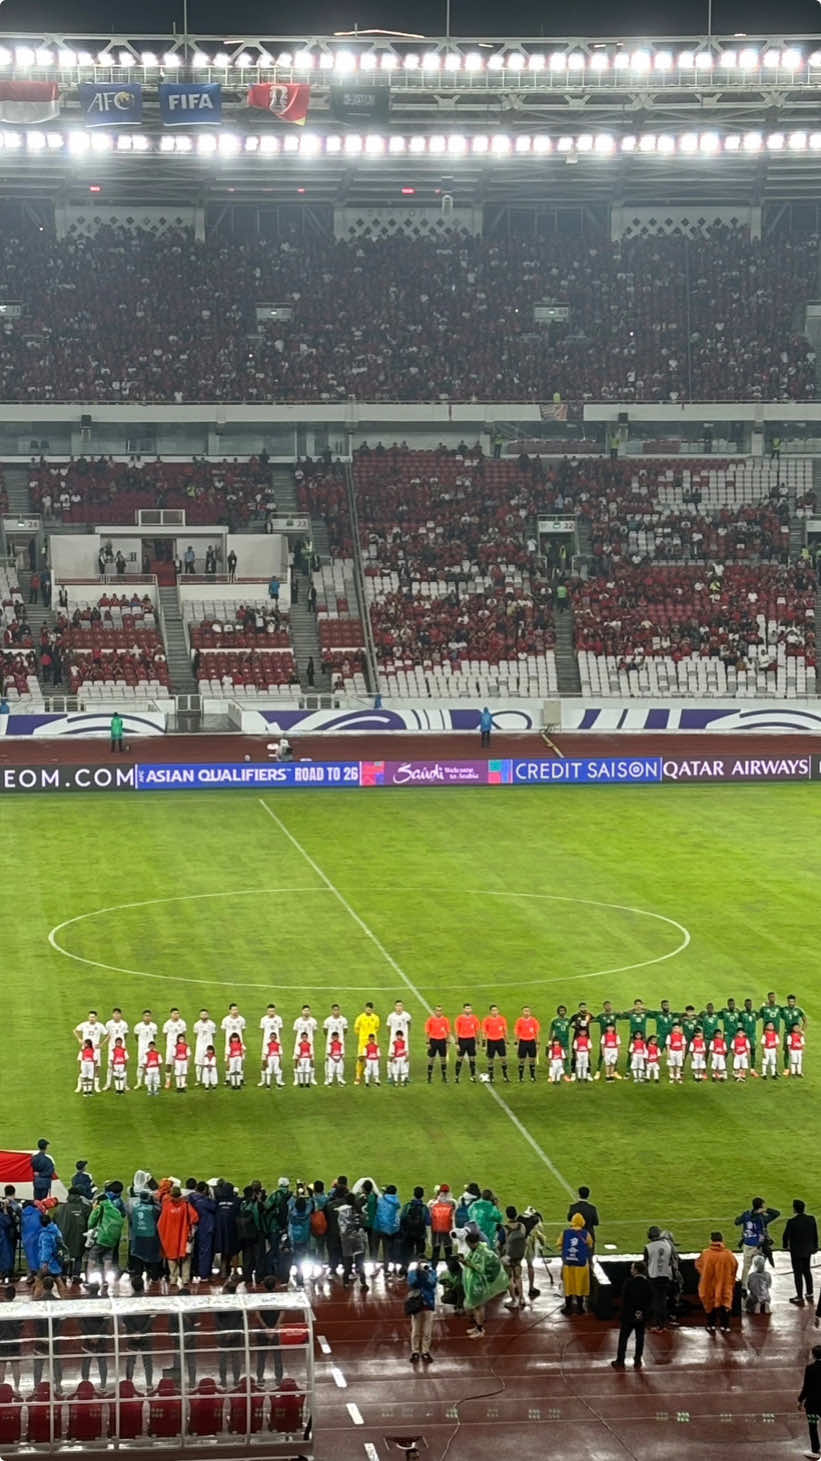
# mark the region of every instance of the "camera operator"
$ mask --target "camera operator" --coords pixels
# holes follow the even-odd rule
[[[411,1320],[411,1345],[410,1362],[415,1365],[421,1360],[426,1364],[432,1362],[431,1348],[436,1297],[437,1276],[435,1267],[423,1258],[409,1265],[407,1280],[409,1292],[404,1309]]]

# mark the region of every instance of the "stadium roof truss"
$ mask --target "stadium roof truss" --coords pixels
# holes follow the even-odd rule
[[[314,202],[380,202],[403,189],[446,192],[462,203],[552,200],[692,203],[718,193],[727,204],[817,198],[821,189],[821,36],[613,38],[420,38],[368,32],[334,37],[77,35],[0,33],[0,81],[53,81],[60,89],[60,120],[38,128],[0,124],[0,174],[5,194],[58,194],[103,185],[108,199],[265,197],[293,200],[302,187]],[[161,81],[219,82],[223,90],[223,126],[209,130],[161,128],[157,96]],[[143,126],[85,130],[78,92],[81,82],[142,85]],[[311,84],[308,126],[290,128],[246,102],[248,87],[258,81]],[[333,94],[343,88],[349,115],[377,96],[373,117],[341,119]]]

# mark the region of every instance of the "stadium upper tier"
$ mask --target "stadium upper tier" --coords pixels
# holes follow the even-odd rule
[[[688,400],[805,401],[815,397],[815,354],[800,332],[805,305],[817,291],[818,238],[779,230],[757,243],[739,226],[717,224],[698,235],[637,236],[614,243],[574,238],[362,237],[350,242],[303,235],[248,245],[213,237],[201,243],[184,231],[159,234],[102,226],[93,238],[72,234],[59,240],[36,225],[0,238],[0,271],[5,297],[19,303],[19,318],[5,318],[0,331],[0,400],[8,402],[310,402],[551,401],[679,402]],[[547,301],[560,307],[564,320],[539,324],[533,311]],[[284,304],[290,319],[259,322],[258,305]]]

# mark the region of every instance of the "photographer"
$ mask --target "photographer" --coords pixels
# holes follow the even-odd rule
[[[432,1362],[431,1346],[436,1298],[437,1275],[435,1267],[424,1259],[410,1264],[407,1279],[409,1294],[404,1308],[411,1321],[411,1344],[410,1363],[417,1364],[420,1359],[426,1364]]]

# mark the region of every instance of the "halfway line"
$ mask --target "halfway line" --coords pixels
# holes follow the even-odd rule
[[[308,864],[394,971],[428,1014],[432,1014],[432,1008],[420,991],[390,953],[378,937],[358,914],[333,882],[264,799],[260,797],[258,802],[296,850]],[[552,1175],[559,1185],[571,1196],[575,1196],[575,1191],[530,1132],[494,1087],[487,1082],[489,1093]]]

